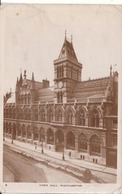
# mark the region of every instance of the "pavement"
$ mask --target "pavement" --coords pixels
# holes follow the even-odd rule
[[[49,166],[51,166],[55,168],[62,168],[62,170],[65,170],[70,173],[70,172],[74,175],[81,177],[81,174],[83,174],[84,170],[88,168],[92,172],[93,176],[98,178],[98,181],[96,178],[95,182],[114,183],[116,182],[117,169],[111,168],[97,164],[83,160],[79,159],[71,158],[68,157],[70,156],[65,155],[65,160],[62,160],[62,156],[63,154],[59,152],[57,152],[50,150],[44,148],[44,152],[42,155],[41,150],[43,148],[37,146],[35,150],[35,145],[19,141],[15,140],[14,140],[12,145],[11,143],[11,139],[7,138],[5,138],[4,144],[8,145],[12,147],[20,150],[26,153],[26,155],[30,156],[32,155],[40,160],[40,162],[47,162]]]

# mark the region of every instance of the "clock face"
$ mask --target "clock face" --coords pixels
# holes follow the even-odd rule
[[[58,84],[58,88],[62,88],[63,86],[63,82],[61,80]]]

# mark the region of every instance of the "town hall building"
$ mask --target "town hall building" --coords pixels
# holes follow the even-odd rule
[[[52,151],[63,153],[63,159],[70,153],[73,158],[84,160],[112,167],[117,167],[117,141],[118,99],[118,73],[112,71],[112,66],[110,66],[110,75],[107,77],[96,79],[90,79],[86,81],[82,81],[82,71],[83,65],[78,60],[73,45],[72,41],[68,41],[65,35],[65,39],[58,58],[54,62],[54,86],[50,86],[50,82],[46,79],[41,82],[36,81],[32,72],[32,79],[27,79],[26,70],[23,76],[21,71],[19,79],[17,79],[15,92],[7,93],[4,97],[4,140],[6,137],[11,138],[13,144],[15,139],[17,140],[36,145],[41,149],[49,149]]]

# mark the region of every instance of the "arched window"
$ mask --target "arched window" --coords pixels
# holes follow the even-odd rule
[[[53,111],[50,109],[49,108],[47,115],[47,120],[48,122],[52,122],[53,120]]]
[[[75,148],[75,135],[70,131],[69,133],[68,131],[67,138],[67,149],[71,149],[74,150]]]
[[[39,138],[39,131],[37,127],[35,125],[33,132],[33,138],[34,140],[38,140]]]
[[[67,123],[70,125],[74,124],[73,123],[73,113],[71,109],[70,108],[67,112]]]
[[[24,124],[22,127],[22,137],[26,137],[26,128]]]
[[[44,122],[45,122],[45,112],[43,108],[41,111],[41,121]]]
[[[87,138],[85,134],[83,133],[79,135],[79,151],[87,151]]]
[[[34,110],[34,120],[37,121],[38,121],[38,109],[36,107]]]
[[[18,136],[21,136],[21,125],[19,123],[17,128],[18,132]]]
[[[40,131],[40,137],[39,141],[45,141],[45,132],[43,128],[41,128]]]
[[[82,109],[81,108],[77,114],[77,124],[83,126],[85,126],[85,111]]]
[[[64,76],[64,67],[62,66],[58,66],[57,69],[57,78],[60,78]]]
[[[90,126],[95,127],[99,127],[99,113],[97,109],[93,109],[90,114]]]
[[[90,139],[90,151],[91,155],[99,155],[101,152],[101,143],[99,137],[97,135],[93,135]]]
[[[61,122],[62,122],[62,113],[61,109],[58,109],[56,112],[55,119],[56,117],[56,121]]]
[[[53,144],[54,142],[54,135],[52,129],[49,128],[47,131],[47,143],[49,144]]]
[[[27,126],[27,139],[31,139],[31,135],[32,131],[31,130],[31,126]]]

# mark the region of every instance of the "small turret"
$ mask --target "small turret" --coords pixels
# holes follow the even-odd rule
[[[16,93],[19,89],[19,83],[18,78],[17,76],[16,87]]]
[[[112,77],[112,65],[110,65],[110,77]]]
[[[20,88],[19,84],[18,77],[17,78],[16,84],[15,95],[16,103],[18,103],[18,97]]]
[[[32,104],[35,100],[36,95],[35,92],[35,88],[36,90],[35,86],[34,73],[32,71],[32,78],[30,91],[31,93],[31,102]]]
[[[34,77],[34,73],[32,71],[32,77],[31,86],[31,90],[33,90],[34,89],[35,91],[35,82]]]
[[[19,81],[21,87],[22,84],[22,80],[23,82],[22,76],[22,72],[20,68],[20,80]]]

